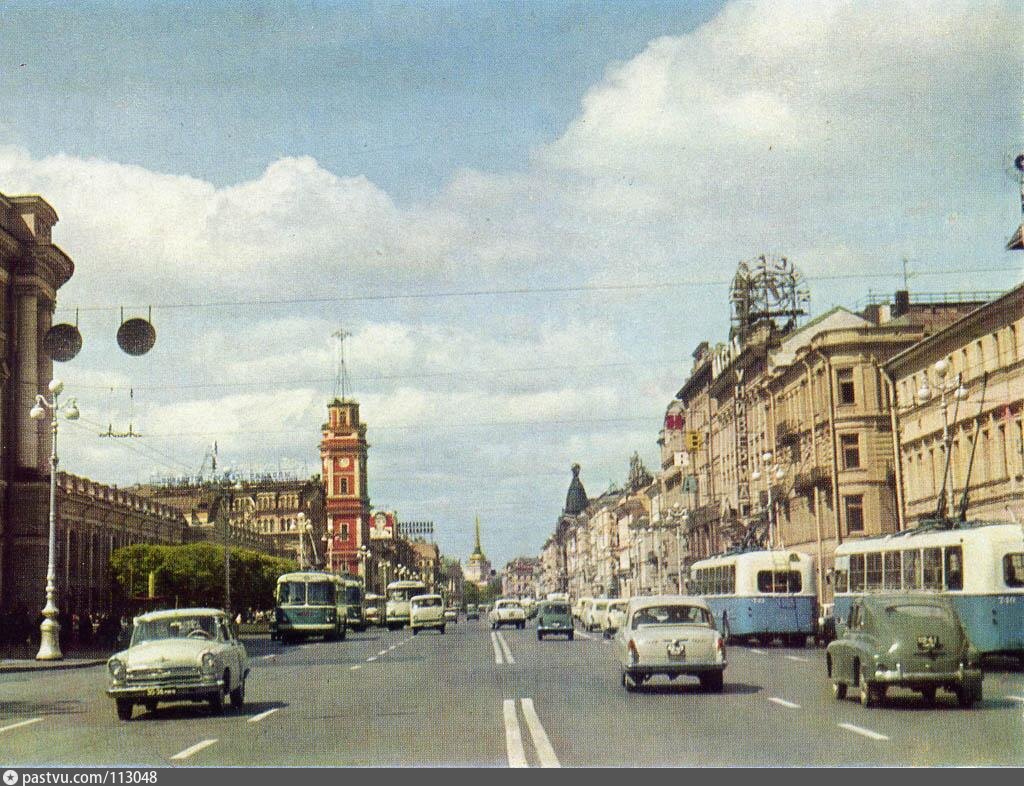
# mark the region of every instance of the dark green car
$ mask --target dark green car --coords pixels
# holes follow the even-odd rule
[[[563,601],[546,601],[539,604],[537,612],[537,640],[542,640],[545,635],[556,634],[566,635],[571,642],[574,638],[574,630],[571,610],[568,603]]]
[[[982,676],[979,653],[973,648],[950,599],[940,596],[900,594],[859,597],[855,599],[845,620],[837,620],[837,638],[828,645],[826,653],[827,672],[837,699],[845,698],[848,686],[857,686],[863,706],[871,706],[884,701],[888,687],[901,687],[920,692],[927,703],[933,702],[939,688],[955,694],[961,707],[968,707],[982,699]]]

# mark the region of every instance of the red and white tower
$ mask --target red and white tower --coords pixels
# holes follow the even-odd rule
[[[331,570],[359,574],[359,548],[365,545],[369,548],[370,508],[367,486],[367,456],[366,425],[360,421],[358,402],[344,398],[335,398],[328,406],[328,422],[322,426],[321,454],[324,486],[326,493],[327,563]]]

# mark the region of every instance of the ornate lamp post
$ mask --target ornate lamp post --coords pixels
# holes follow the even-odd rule
[[[355,551],[360,564],[360,573],[364,581],[364,586],[368,586],[369,582],[369,578],[367,568],[367,561],[371,555],[371,551],[364,545],[362,545]]]
[[[765,475],[767,494],[768,531],[769,548],[774,548],[777,544],[777,523],[773,495],[773,480],[782,481],[786,475],[786,469],[780,462],[773,463],[774,456],[771,451],[767,451],[761,455],[766,466]],[[757,481],[763,476],[759,469],[755,469],[750,476],[752,480]]]
[[[42,613],[44,617],[40,627],[41,633],[40,647],[36,656],[36,660],[59,660],[63,658],[59,643],[59,634],[60,626],[56,619],[59,612],[56,602],[57,595],[55,561],[56,531],[56,497],[58,457],[57,453],[58,413],[63,410],[65,418],[73,421],[79,417],[79,411],[73,398],[64,405],[60,405],[58,400],[64,385],[59,379],[54,379],[47,385],[53,399],[48,401],[43,395],[37,395],[35,404],[28,413],[33,420],[42,420],[49,410],[51,417],[50,494],[49,507],[48,560],[45,591],[46,601]]]
[[[949,477],[951,464],[950,460],[952,436],[947,415],[949,402],[946,396],[951,396],[958,402],[968,397],[968,392],[962,383],[962,374],[957,374],[955,378],[947,379],[950,364],[944,359],[940,359],[932,366],[938,381],[934,385],[941,393],[941,410],[943,430],[943,447],[945,454],[945,465],[942,485],[945,495],[939,506],[941,516],[953,510],[953,492],[952,483],[947,482]],[[926,403],[932,399],[934,392],[929,382],[927,370],[925,371],[923,383],[917,393],[918,400],[922,403]]]

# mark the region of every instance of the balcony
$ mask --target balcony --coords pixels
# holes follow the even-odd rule
[[[802,493],[813,490],[814,487],[828,487],[831,483],[831,477],[829,472],[822,466],[815,466],[810,468],[806,471],[797,473],[794,478],[793,489],[798,493]]]
[[[794,421],[782,420],[777,423],[776,430],[776,445],[781,446],[789,445],[797,443],[800,437],[800,431],[798,426]]]

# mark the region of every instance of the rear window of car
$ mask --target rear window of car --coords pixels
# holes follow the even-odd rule
[[[632,628],[635,629],[643,625],[657,625],[702,624],[711,625],[711,618],[709,612],[701,607],[685,605],[665,605],[645,607],[635,611],[632,620]]]
[[[948,619],[950,615],[948,609],[938,606],[915,604],[901,604],[886,607],[886,613],[916,618],[941,619]]]
[[[424,598],[414,601],[414,605],[418,607],[437,607],[442,605],[442,600],[439,598]]]
[[[564,604],[549,604],[544,607],[544,614],[551,615],[569,615],[569,607]]]

